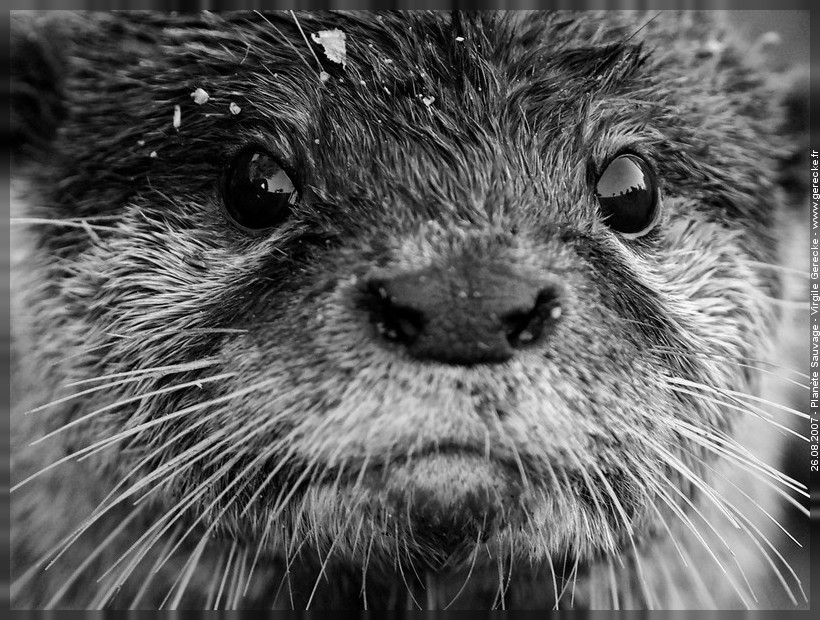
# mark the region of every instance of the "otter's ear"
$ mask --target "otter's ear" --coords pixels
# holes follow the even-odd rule
[[[54,135],[64,115],[63,84],[64,64],[60,57],[60,37],[57,20],[34,14],[13,12],[10,21],[10,106],[11,152],[16,161],[25,160],[43,153]]]
[[[810,107],[809,101],[810,91],[810,71],[808,67],[800,66],[777,78],[775,82],[782,113],[782,123],[779,131],[786,141],[785,152],[781,160],[780,182],[794,205],[807,204],[805,198],[809,192],[808,176],[805,171],[809,170],[810,136],[810,127],[809,123]]]

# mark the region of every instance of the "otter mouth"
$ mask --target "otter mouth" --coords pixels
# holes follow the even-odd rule
[[[517,478],[519,483],[527,477],[525,472],[532,469],[528,455],[512,455],[492,447],[454,441],[447,441],[410,450],[401,455],[371,456],[366,458],[348,459],[344,466],[345,472],[340,475],[338,467],[328,468],[326,478],[350,481],[364,477],[368,479],[380,478],[383,483],[396,469],[412,467],[433,459],[441,459],[462,460],[482,463],[487,467],[497,470],[511,479]]]
[[[362,537],[370,537],[376,541],[372,553],[388,558],[394,554],[408,561],[408,565],[438,571],[470,561],[479,545],[504,536],[505,530],[516,530],[528,521],[525,468],[527,460],[516,459],[500,450],[473,443],[446,441],[434,445],[428,444],[406,453],[345,460],[342,465],[324,467],[316,477],[303,477],[305,470],[296,463],[278,473],[277,483],[270,484],[270,506],[276,510],[283,494],[291,493],[290,504],[297,507],[306,498],[312,526],[328,533],[336,531],[342,523],[362,523]]]
[[[399,456],[362,459],[354,464],[347,463],[343,474],[337,468],[327,469],[324,479],[345,485],[360,485],[387,493],[392,502],[405,506],[407,496],[417,497],[425,504],[460,502],[462,498],[471,498],[475,495],[488,495],[484,500],[464,499],[471,509],[503,497],[510,501],[516,501],[522,486],[526,486],[525,461],[480,446],[447,442],[414,450]]]

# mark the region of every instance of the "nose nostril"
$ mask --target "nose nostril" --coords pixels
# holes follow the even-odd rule
[[[544,332],[549,326],[560,318],[562,310],[553,291],[544,290],[539,293],[533,306],[529,311],[523,312],[519,310],[508,313],[500,318],[504,327],[507,341],[514,349],[531,344],[540,339]]]
[[[384,301],[388,301],[389,297],[385,283],[381,280],[369,280],[366,285],[367,293],[372,297]]]
[[[380,334],[388,340],[402,343],[406,345],[412,344],[421,332],[425,323],[423,313],[413,308],[402,305],[396,296],[392,295],[389,289],[389,284],[379,280],[373,280],[367,283],[367,290],[371,298],[375,302],[372,306],[372,310],[376,327]]]
[[[424,320],[422,315],[417,311],[411,309],[393,305],[388,302],[385,307],[383,316],[388,330],[387,334],[391,339],[407,343],[408,344],[415,340],[421,332],[424,326]]]
[[[504,329],[508,340],[512,340],[517,339],[520,334],[525,330],[532,318],[532,311],[527,312],[515,311],[499,317]]]

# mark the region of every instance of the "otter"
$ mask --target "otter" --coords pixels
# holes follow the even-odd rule
[[[727,608],[766,605],[760,585],[777,580],[789,605],[805,601],[799,576],[786,559],[795,544],[777,537],[784,503],[802,507],[806,486],[779,470],[800,412],[768,395],[768,382],[801,378],[772,363],[784,282],[778,241],[794,190],[785,172],[798,144],[785,93],[750,48],[707,13],[230,13],[172,14],[120,12],[12,15],[12,131],[12,606],[51,608]]]

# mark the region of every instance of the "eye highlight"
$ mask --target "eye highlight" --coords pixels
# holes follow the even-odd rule
[[[239,152],[226,169],[222,185],[222,195],[224,207],[228,217],[239,227],[251,232],[260,232],[271,228],[283,222],[289,214],[291,206],[299,200],[299,194],[290,178],[273,156],[257,147],[252,147]]]
[[[596,195],[606,224],[626,238],[637,238],[645,235],[653,229],[658,220],[660,204],[656,175],[648,164],[639,156],[631,154],[623,154],[612,160],[607,166],[596,183]]]

